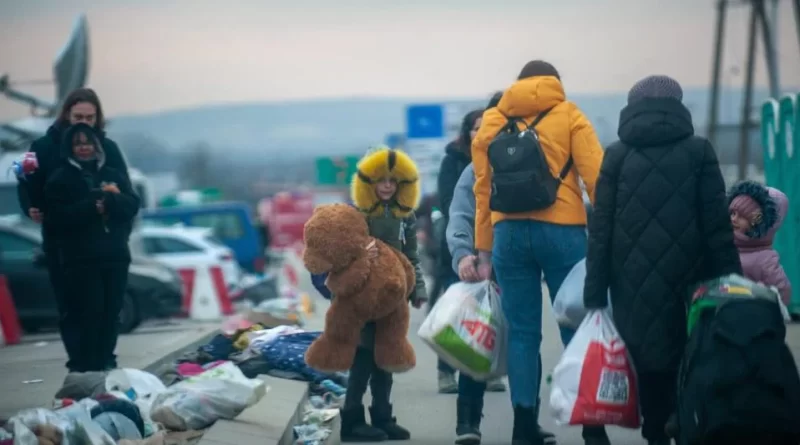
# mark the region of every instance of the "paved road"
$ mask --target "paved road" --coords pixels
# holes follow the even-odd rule
[[[22,344],[14,346],[0,347],[0,419],[6,419],[22,409],[49,405],[54,395],[60,387],[66,374],[66,356],[57,331],[34,335],[26,336]],[[148,366],[174,351],[182,348],[218,329],[220,323],[197,323],[186,320],[167,322],[154,322],[146,324],[130,334],[120,337],[117,350],[120,367],[143,368]],[[39,383],[24,383],[24,381],[43,380]]]
[[[409,373],[396,376],[393,394],[395,409],[399,422],[411,430],[412,441],[404,443],[424,445],[444,445],[453,443],[455,424],[455,395],[440,395],[436,393],[436,357],[418,338],[416,332],[424,318],[424,311],[413,311],[410,337],[418,355],[418,367]],[[513,414],[507,393],[487,393],[486,397],[483,423],[484,445],[506,445],[510,443]],[[542,348],[545,372],[549,373],[555,366],[562,351],[557,332],[557,326],[550,313],[549,303],[545,310]],[[547,402],[549,398],[549,389],[545,384],[541,393],[544,404],[540,420],[544,427],[557,434],[559,445],[583,445],[579,427],[556,427],[551,419]],[[610,427],[609,431],[612,443],[619,445],[631,445],[644,442],[638,431]],[[795,357],[800,359],[800,325],[792,325],[790,329],[790,342],[794,349]]]

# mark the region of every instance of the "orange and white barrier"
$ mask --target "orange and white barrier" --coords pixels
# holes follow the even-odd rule
[[[295,246],[281,250],[282,263],[278,279],[278,285],[280,289],[286,287],[298,290],[300,297],[301,306],[305,315],[310,315],[314,313],[315,309],[315,305],[313,300],[310,296],[312,292],[316,292],[312,282],[310,274],[308,273],[302,260],[302,243]]]
[[[17,344],[21,341],[22,331],[19,321],[14,302],[11,295],[7,279],[4,275],[0,275],[0,346]]]
[[[217,320],[234,313],[233,307],[224,278],[222,270],[219,266],[213,266],[209,268],[183,269],[178,271],[184,283],[184,288],[182,309],[185,315],[194,320]]]

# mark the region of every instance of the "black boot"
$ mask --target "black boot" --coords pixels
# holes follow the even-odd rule
[[[410,432],[406,429],[398,425],[395,417],[392,416],[392,405],[389,404],[381,407],[370,407],[370,413],[372,426],[384,432],[389,440],[393,441],[410,440]]]
[[[535,414],[535,410],[530,407],[526,407],[514,406],[514,418],[512,434],[512,445],[542,445],[542,439],[538,436],[537,425],[538,423]]]
[[[476,400],[468,399],[460,396],[457,401],[457,415],[456,436],[455,445],[479,445],[481,441],[480,425],[480,421],[482,413],[482,409],[478,410],[479,407]]]
[[[547,445],[553,445],[557,443],[556,438],[554,434],[544,429],[539,425],[538,421],[540,414],[541,403],[541,399],[537,397],[537,405],[534,411],[534,414],[537,421],[537,434],[541,440],[542,444]],[[540,368],[540,374],[541,372],[541,366]]]
[[[365,417],[364,406],[358,406],[341,410],[341,432],[340,436],[341,442],[376,442],[388,440],[387,434],[382,430],[367,424]]]
[[[584,426],[583,428],[582,435],[585,445],[610,445],[610,441],[608,437],[604,426]]]
[[[663,439],[652,441],[648,441],[648,445],[672,445],[672,440],[668,438],[663,438]]]

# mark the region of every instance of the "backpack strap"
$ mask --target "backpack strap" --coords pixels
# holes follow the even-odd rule
[[[574,161],[571,155],[570,155],[565,165],[562,169],[559,175],[559,180],[563,181],[573,166]],[[547,109],[542,112],[528,125],[528,129],[535,129],[536,125],[555,107],[552,107]]]
[[[566,163],[559,175],[559,181],[563,181],[571,169],[574,163],[573,159],[574,158],[570,155],[567,162]]]
[[[542,112],[532,121],[530,125],[526,125],[528,129],[535,129],[536,125],[545,117],[549,114],[548,113],[555,107],[552,107],[547,109]]]

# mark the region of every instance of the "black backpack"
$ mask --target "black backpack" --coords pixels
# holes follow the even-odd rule
[[[800,444],[800,379],[795,361],[785,341],[786,329],[777,301],[752,298],[748,299],[730,299],[702,312],[691,331],[681,367],[678,385],[677,423],[678,445],[754,444],[763,445]]]
[[[508,122],[491,142],[488,148],[488,158],[492,171],[492,192],[490,198],[490,210],[503,213],[520,213],[544,209],[551,206],[555,203],[559,186],[572,167],[573,161],[571,155],[558,177],[553,177],[548,166],[535,126],[552,110],[548,109],[537,116],[529,126],[522,118],[507,118]],[[519,129],[518,122],[526,126],[523,130]]]

